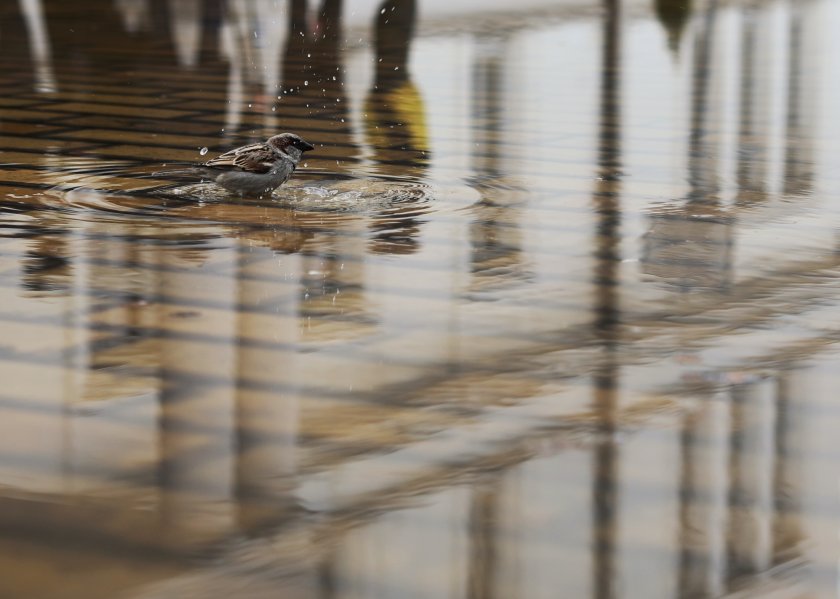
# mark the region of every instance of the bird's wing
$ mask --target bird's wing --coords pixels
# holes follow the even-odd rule
[[[205,163],[205,165],[210,167],[233,166],[247,172],[260,173],[265,173],[269,171],[276,161],[276,157],[273,151],[266,144],[258,143],[233,149]]]

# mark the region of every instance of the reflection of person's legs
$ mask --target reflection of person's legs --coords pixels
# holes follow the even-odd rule
[[[376,65],[376,82],[378,88],[383,89],[395,86],[408,78],[407,70],[408,54],[412,37],[414,33],[416,13],[416,0],[386,0],[380,6],[376,17],[375,30],[375,44],[377,60]]]
[[[343,0],[323,0],[319,13],[319,23],[321,30],[320,39],[337,41],[340,31],[342,14]]]

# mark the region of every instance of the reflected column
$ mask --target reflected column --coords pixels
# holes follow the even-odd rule
[[[773,521],[773,565],[778,565],[800,557],[801,545],[805,538],[802,528],[802,509],[804,492],[801,459],[804,449],[804,416],[801,402],[796,401],[792,392],[793,369],[781,372],[776,395],[775,450],[775,463],[773,475],[774,516]]]
[[[771,92],[770,70],[765,68],[771,55],[773,28],[768,21],[768,7],[747,5],[743,10],[743,24],[742,33],[740,99],[739,121],[737,182],[739,191],[736,201],[740,203],[764,199],[768,189],[768,146],[770,142],[768,130]]]
[[[593,494],[594,515],[593,546],[594,553],[593,592],[595,599],[609,599],[615,596],[617,515],[618,454],[616,444],[616,415],[620,368],[616,358],[620,314],[619,297],[620,236],[621,102],[621,0],[604,0],[605,13],[603,34],[604,38],[602,62],[597,186],[593,195],[593,203],[597,218],[594,261],[594,332],[603,350],[593,382],[593,408],[597,417],[598,441],[594,451]]]
[[[523,262],[522,247],[522,233],[518,217],[524,194],[520,187],[504,180],[510,173],[505,170],[503,153],[506,148],[506,138],[502,110],[504,87],[504,62],[509,39],[497,36],[477,39],[475,61],[473,67],[473,99],[471,110],[474,123],[472,128],[474,141],[472,158],[474,174],[471,183],[481,194],[481,200],[471,207],[474,217],[470,225],[471,267],[470,291],[475,293],[486,292],[502,286],[515,285],[530,276]]]
[[[213,540],[229,534],[233,528],[234,416],[236,381],[236,322],[237,302],[235,281],[214,281],[212,296],[214,304],[220,305],[207,320],[199,320],[201,311],[183,307],[204,298],[200,284],[224,275],[204,273],[191,262],[179,259],[179,253],[160,248],[160,265],[157,295],[163,298],[159,308],[161,382],[159,432],[160,458],[159,483],[162,490],[161,513],[172,542],[184,546]],[[213,339],[196,340],[194,334],[204,321],[211,327]],[[235,259],[235,254],[220,248],[215,250],[211,260]]]
[[[819,92],[824,21],[814,1],[792,0],[790,6],[787,119],[785,136],[784,177],[784,195],[802,195],[812,192],[816,157],[814,143],[818,112],[817,99]]]
[[[45,93],[55,92],[57,88],[52,65],[50,43],[49,37],[42,7],[41,0],[19,0],[21,12],[24,18],[29,36],[30,50],[35,68],[36,92]]]
[[[726,507],[726,494],[728,409],[726,405],[712,396],[698,397],[699,407],[682,421],[681,446],[680,514],[679,596],[688,598],[720,596],[725,589],[723,582],[725,567],[725,535],[720,523],[725,521]]]
[[[264,300],[276,295],[277,262],[272,251],[252,246],[247,239],[238,241],[236,276],[239,310],[236,324],[238,348],[236,359],[237,388],[235,409],[236,427],[236,450],[235,483],[240,528],[247,533],[257,533],[288,518],[295,512],[296,502],[293,493],[296,486],[297,462],[297,445],[300,416],[300,401],[291,374],[297,370],[297,354],[282,347],[297,340],[299,334],[296,319],[289,317],[270,318],[259,309]],[[265,338],[277,339],[278,347],[266,347]]]
[[[770,567],[772,554],[771,537],[772,491],[774,463],[774,407],[773,388],[764,381],[735,387],[732,392],[732,414],[731,418],[729,520],[727,552],[729,589],[738,588],[736,580],[763,572]]]

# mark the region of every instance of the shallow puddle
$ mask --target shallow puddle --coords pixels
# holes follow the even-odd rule
[[[840,367],[840,180],[839,4],[831,0],[546,0],[445,2],[437,0],[213,0],[21,0],[0,5],[0,449],[0,598],[508,598],[835,597],[840,570],[839,406],[834,405]],[[293,131],[314,145],[288,183],[264,198],[238,198],[210,182],[165,175],[283,131]]]

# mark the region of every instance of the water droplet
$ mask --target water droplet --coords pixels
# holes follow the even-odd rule
[[[380,12],[380,14],[384,14],[386,12],[386,8],[382,8]]]
[[[200,155],[204,155],[207,154],[208,150],[208,148],[207,147],[203,147],[199,149]]]
[[[305,86],[308,86],[309,84],[308,80],[305,80],[304,83]]]

